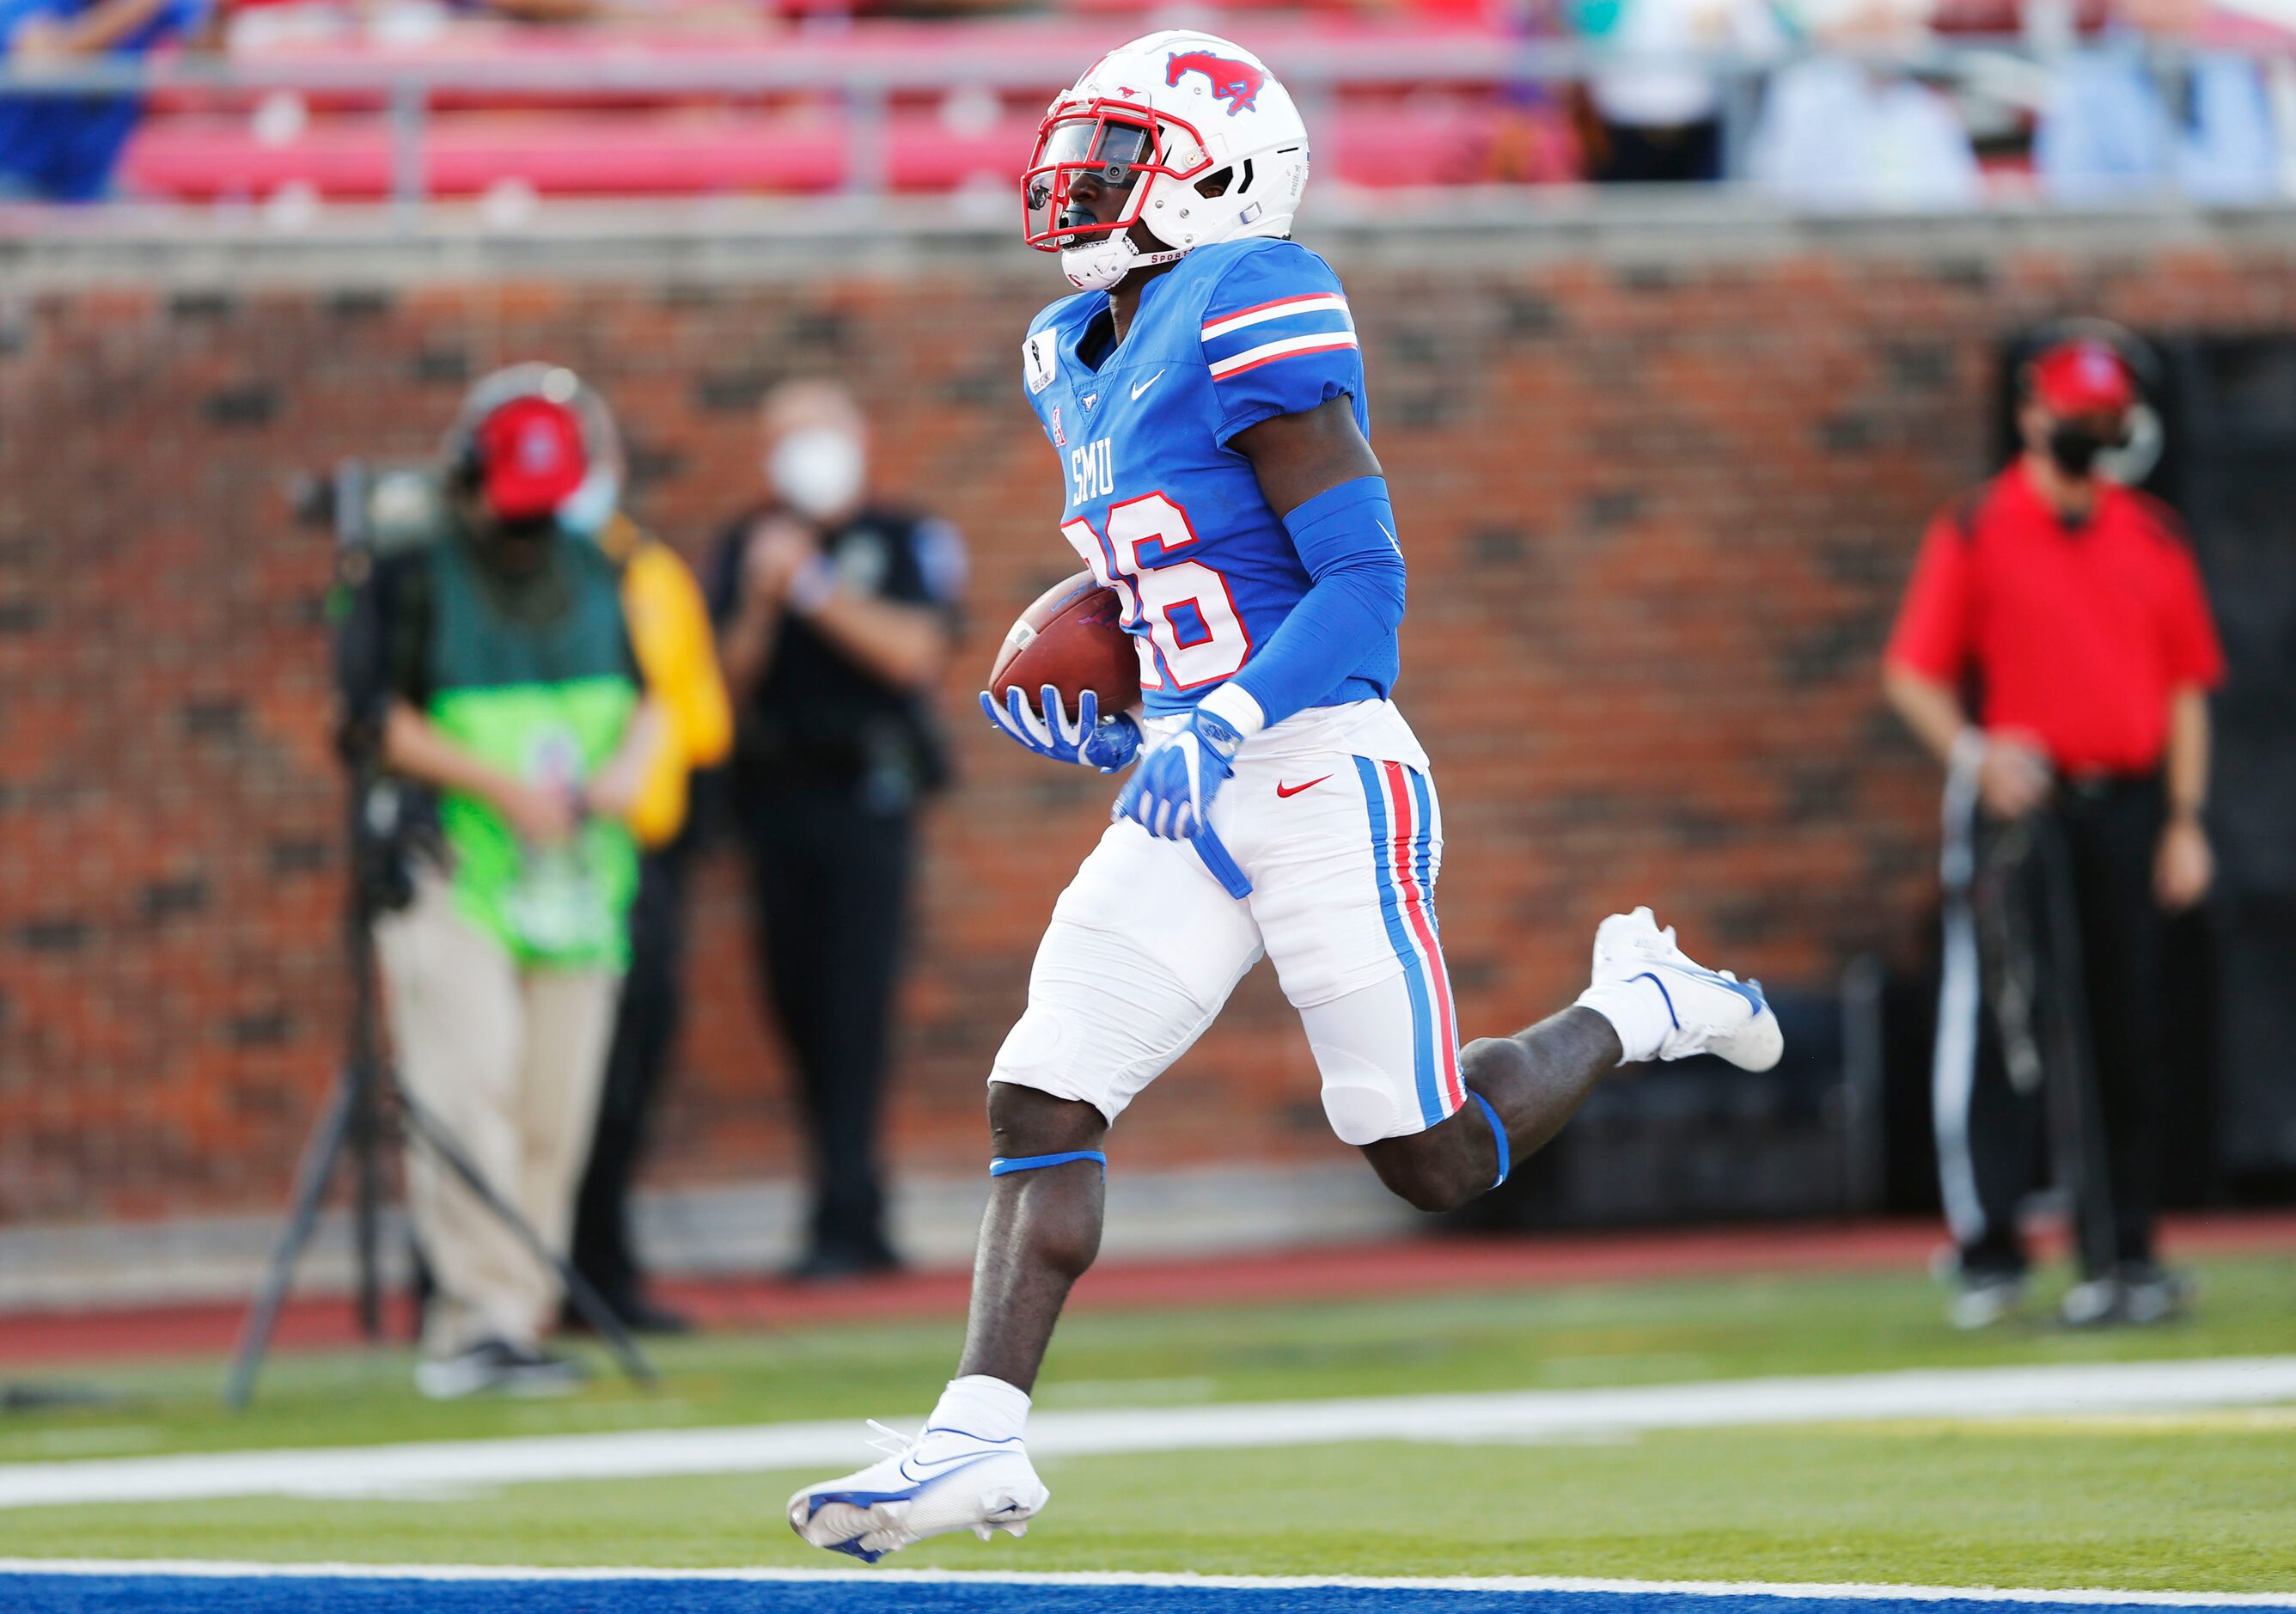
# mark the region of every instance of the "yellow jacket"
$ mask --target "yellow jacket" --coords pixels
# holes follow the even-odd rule
[[[622,567],[622,598],[632,643],[647,690],[665,715],[665,732],[628,817],[629,827],[643,848],[656,849],[674,840],[688,816],[691,773],[723,760],[732,746],[734,722],[730,700],[718,662],[706,602],[690,569],[676,553],[618,512],[600,537],[601,546]]]

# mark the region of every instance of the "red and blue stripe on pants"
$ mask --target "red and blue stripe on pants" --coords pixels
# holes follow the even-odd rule
[[[1387,935],[1402,965],[1412,1013],[1415,1089],[1424,1125],[1432,1127],[1466,1102],[1458,1068],[1458,1040],[1452,1001],[1433,906],[1433,800],[1426,775],[1400,763],[1358,757],[1354,759],[1364,789],[1374,849],[1374,868]]]

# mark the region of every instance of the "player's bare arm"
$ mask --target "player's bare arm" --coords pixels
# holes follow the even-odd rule
[[[1236,434],[1229,445],[1249,460],[1270,509],[1285,516],[1316,496],[1360,478],[1383,476],[1382,468],[1357,424],[1350,400],[1342,396],[1306,412],[1273,416]]]

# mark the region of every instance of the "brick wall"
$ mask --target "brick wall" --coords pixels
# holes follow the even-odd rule
[[[1055,532],[1058,473],[1018,394],[1018,334],[1052,288],[1042,263],[997,242],[906,255],[933,277],[854,275],[848,253],[695,271],[674,242],[650,258],[622,242],[611,254],[413,259],[386,248],[285,266],[262,248],[143,281],[100,252],[0,291],[0,1220],[274,1206],[337,1059],[340,856],[320,600],[332,560],[324,537],[293,525],[281,487],[294,472],[349,455],[415,455],[431,445],[467,381],[501,362],[546,356],[581,369],[610,396],[636,448],[638,512],[691,555],[754,485],[753,403],[780,375],[840,371],[875,408],[887,488],[955,517],[974,545],[973,631],[946,691],[965,778],[934,822],[894,1113],[898,1154],[923,1168],[978,1169],[980,1087],[1051,899],[1101,824],[1106,785],[1032,762],[965,717],[982,664],[1013,609],[1073,564]],[[1919,949],[1933,782],[1877,702],[1874,661],[1921,520],[1984,466],[1992,343],[2026,321],[2087,310],[2153,328],[2284,326],[2292,308],[2284,242],[2136,225],[2054,235],[2005,225],[1635,237],[1532,227],[1427,239],[1324,237],[1350,288],[1414,577],[1400,697],[1436,758],[1451,838],[1441,901],[1464,1027],[1511,1029],[1575,989],[1591,924],[1617,903],[1652,899],[1699,954],[1778,981],[1819,983],[1854,951]],[[690,1182],[788,1172],[793,1156],[779,1055],[754,1018],[737,870],[720,857],[701,879],[694,999],[658,1171]],[[1266,971],[1122,1128],[1128,1159],[1329,1156],[1307,1049]]]

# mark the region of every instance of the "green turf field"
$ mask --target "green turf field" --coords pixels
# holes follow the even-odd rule
[[[1668,1432],[1594,1443],[1468,1446],[1393,1445],[1068,1459],[1045,1465],[1054,1503],[1026,1544],[938,1541],[901,1555],[903,1564],[1247,1572],[1499,1573],[2296,1591],[2296,1409],[1991,1423],[1935,1422]],[[1047,1409],[1585,1386],[1897,1368],[2284,1353],[2296,1348],[2296,1261],[2250,1258],[2206,1265],[2200,1317],[2165,1330],[2075,1336],[2037,1326],[1968,1339],[1943,1325],[1939,1291],[1917,1276],[1734,1278],[1340,1304],[1078,1315],[1062,1333],[1038,1401]],[[959,1330],[955,1322],[701,1339],[660,1347],[666,1383],[649,1394],[606,1379],[566,1402],[432,1406],[414,1394],[404,1354],[332,1353],[278,1358],[252,1413],[234,1418],[216,1405],[218,1362],[154,1363],[70,1375],[121,1397],[104,1408],[0,1415],[0,1462],[853,1416],[914,1423],[948,1372]],[[537,1485],[411,1501],[248,1500],[0,1511],[0,1555],[158,1556],[639,1565],[803,1564],[835,1561],[798,1545],[779,1519],[779,1503],[804,1473]]]

